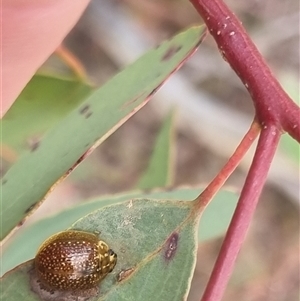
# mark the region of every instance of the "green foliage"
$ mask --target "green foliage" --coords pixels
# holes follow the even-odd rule
[[[2,221],[1,240],[19,223],[23,220],[26,216],[43,198],[50,189],[60,178],[66,176],[86,156],[86,152],[92,150],[103,141],[129,118],[140,109],[171,73],[175,71],[186,58],[191,55],[200,42],[205,30],[204,27],[194,27],[164,43],[154,50],[150,51],[95,92],[47,132],[32,150],[26,152],[8,171],[2,179],[2,208],[0,217]]]
[[[286,134],[281,137],[281,138],[279,146],[280,150],[286,155],[288,161],[289,160],[290,160],[295,163],[299,166],[300,158],[300,152],[299,143],[294,140],[292,137]],[[280,81],[286,91],[294,102],[299,106],[300,104],[299,86],[299,82],[298,79],[293,77],[289,74],[283,73],[283,74],[280,79]]]
[[[4,246],[2,257],[1,274],[20,264],[1,278],[0,300],[40,300],[32,289],[29,276],[32,270],[32,261],[27,261],[35,256],[36,251],[41,242],[54,233],[69,228],[77,229],[98,233],[118,255],[118,262],[114,270],[101,284],[99,295],[92,300],[154,300],[182,300],[187,296],[195,264],[198,241],[206,240],[222,234],[227,227],[235,206],[237,197],[234,193],[223,190],[216,197],[202,216],[199,227],[200,212],[195,210],[193,201],[200,193],[199,189],[186,188],[167,191],[135,191],[116,196],[105,196],[76,206],[47,219],[43,219],[17,234],[9,244]],[[3,139],[5,145],[20,157],[4,176],[2,182],[1,238],[5,237],[32,209],[58,180],[72,171],[86,156],[93,149],[141,108],[163,82],[196,48],[204,33],[204,27],[193,28],[165,43],[145,55],[91,95],[91,87],[83,83],[36,75],[2,122],[4,134]],[[169,186],[172,182],[173,119],[171,113],[165,121],[157,138],[149,165],[138,184],[139,189]],[[122,271],[131,270],[130,274],[121,277]],[[28,146],[29,141],[35,142]]]
[[[26,150],[29,150],[32,146],[30,142],[39,141],[45,132],[66,116],[70,111],[78,106],[92,91],[91,87],[84,83],[73,80],[66,80],[48,76],[39,75],[35,75],[26,87],[2,120],[2,143],[11,149],[19,155]]]
[[[79,229],[87,231],[100,233],[100,237],[118,254],[118,262],[114,270],[101,285],[100,294],[95,300],[153,300],[153,294],[157,296],[156,300],[178,300],[188,293],[189,284],[195,263],[196,253],[196,236],[198,216],[193,213],[193,202],[183,201],[164,201],[143,199],[141,200],[129,201],[98,210],[82,218],[71,227],[75,229]],[[14,300],[20,296],[18,281],[11,282],[11,278],[23,280],[24,268],[22,267],[10,273],[2,281],[3,289],[2,298],[9,296]],[[33,293],[29,286],[23,288],[21,300],[32,300]],[[118,283],[118,275],[122,270],[133,269],[132,275]],[[24,266],[30,268],[30,263]]]
[[[300,148],[298,142],[296,141],[288,135],[286,134],[281,137],[281,138],[279,146],[280,146],[280,150],[284,152],[289,160],[290,160],[296,164],[297,164],[299,170],[300,156]]]
[[[56,215],[39,221],[24,229],[20,229],[16,234],[13,241],[8,245],[3,247],[2,262],[2,275],[16,266],[34,257],[39,246],[43,241],[56,232],[62,231],[70,227],[75,221],[88,214],[103,207],[128,200],[139,198],[156,199],[179,200],[189,201],[194,199],[198,196],[202,189],[183,188],[170,191],[155,191],[147,193],[141,191],[129,192],[119,195],[102,197],[89,201],[84,201],[80,204],[74,207],[68,209]],[[228,225],[237,201],[237,194],[231,191],[221,190],[203,213],[200,222],[198,240],[203,241],[214,238],[223,234]]]
[[[138,183],[137,188],[144,189],[150,189],[156,187],[164,187],[172,184],[173,169],[172,154],[172,148],[174,148],[173,133],[173,121],[174,117],[171,112],[167,117],[158,135],[150,161],[147,169]]]

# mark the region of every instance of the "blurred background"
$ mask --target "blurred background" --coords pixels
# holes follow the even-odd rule
[[[182,68],[179,72],[173,75],[149,103],[111,136],[52,193],[49,198],[25,224],[29,224],[47,214],[53,214],[83,199],[91,198],[97,195],[116,193],[133,189],[145,169],[151,155],[155,138],[166,115],[173,108],[176,112],[176,142],[174,146],[174,186],[187,185],[201,185],[209,182],[218,172],[232,153],[249,127],[253,118],[254,111],[250,97],[239,79],[222,58],[212,38],[208,36],[200,46],[198,51]],[[238,259],[234,273],[223,300],[264,301],[278,301],[299,300],[299,146],[286,136],[282,141],[275,160],[246,240]],[[79,22],[62,44],[79,59],[85,68],[91,82],[99,87],[120,70],[138,58],[141,54],[186,28],[203,22],[188,0],[146,0],[142,1],[124,0],[93,0]],[[293,99],[299,103],[299,1],[257,0],[240,1],[226,0],[227,4],[239,18],[280,82]],[[197,265],[188,301],[198,301],[204,289],[220,247],[222,238],[199,245]],[[228,181],[228,185],[240,191],[252,158],[253,149]],[[56,69],[56,57],[54,54],[41,70]]]

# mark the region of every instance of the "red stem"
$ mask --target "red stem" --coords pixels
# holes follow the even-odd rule
[[[196,206],[195,210],[198,212],[202,212],[206,205],[211,201],[213,197],[224,184],[228,178],[236,168],[247,152],[257,137],[260,131],[260,127],[256,120],[254,120],[250,128],[238,146],[233,154],[218,174],[210,183],[205,189],[195,200],[197,203],[194,205]]]
[[[256,109],[256,115],[262,126],[269,124],[276,124],[278,129],[286,131],[295,139],[300,143],[300,110],[294,102],[290,99],[273,75],[269,68],[237,18],[221,0],[190,0],[204,20],[210,32],[214,38],[225,60],[226,60],[241,79],[252,97],[253,102]]]
[[[278,144],[281,132],[286,131],[300,143],[300,110],[283,90],[237,18],[221,0],[190,0],[204,20],[210,32],[214,38],[224,58],[240,78],[251,95],[256,111],[256,117],[262,128],[262,132],[259,139],[258,145],[237,206],[209,281],[201,301],[217,301],[221,299],[233,269],[236,258],[240,249],[253,215],[272,160]],[[216,177],[211,186],[206,192],[198,197],[199,205],[209,199],[204,194],[211,195],[221,178]]]
[[[278,129],[276,125],[272,125],[263,128],[261,133],[253,160],[238,202],[238,204],[229,227],[207,286],[201,301],[216,301],[221,300],[223,294],[233,269],[235,261],[244,239],[250,223],[263,187],[266,180],[267,174],[277,147],[281,133]]]

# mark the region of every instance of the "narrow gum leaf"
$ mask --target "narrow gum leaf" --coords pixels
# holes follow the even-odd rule
[[[64,118],[70,111],[78,106],[92,91],[92,87],[80,81],[57,78],[53,76],[39,75],[35,75],[30,81],[1,121],[2,129],[2,143],[15,151],[19,156],[26,150],[33,148],[47,130]]]
[[[71,227],[75,229],[99,233],[101,238],[118,254],[118,262],[112,273],[108,275],[100,285],[100,294],[91,300],[122,301],[128,300],[143,301],[152,300],[185,300],[190,286],[191,279],[195,265],[197,242],[198,217],[193,214],[193,202],[185,201],[152,200],[143,199],[139,200],[132,200],[98,210],[82,218]],[[1,284],[3,288],[2,297],[10,296],[11,300],[34,300],[34,293],[23,283],[29,284],[28,275],[32,262],[22,265],[2,278]],[[133,271],[126,277],[120,277],[120,273],[129,269]],[[18,289],[18,280],[22,282],[23,296]]]
[[[142,189],[149,189],[157,187],[165,187],[172,184],[173,176],[173,168],[174,164],[173,160],[174,142],[174,113],[173,111],[168,114],[157,136],[155,144],[148,166],[146,170],[137,184],[137,188]]]
[[[179,199],[189,201],[195,199],[203,189],[197,188],[178,188],[166,191],[162,190],[157,190],[146,193],[141,191],[129,192],[118,195],[111,195],[99,197],[93,200],[85,200],[80,204],[62,211],[56,215],[45,218],[37,222],[26,228],[21,228],[2,248],[2,266],[1,276],[18,265],[34,257],[39,246],[43,241],[55,233],[66,229],[81,217],[109,205],[115,204],[132,199],[140,198],[171,199],[175,200]],[[200,221],[198,239],[201,242],[220,236],[226,231],[237,201],[237,194],[232,191],[221,189],[203,213]]]
[[[201,41],[205,33],[205,27],[194,27],[164,43],[157,48],[148,52],[134,63],[119,74],[85,100],[85,102],[75,109],[47,133],[31,151],[24,154],[8,171],[1,180],[2,202],[2,208],[0,218],[2,222],[1,235],[1,240],[9,234],[17,225],[22,223],[26,216],[37,207],[54,184],[67,175],[98,145],[141,108],[145,105],[150,98],[170,75],[178,69],[188,57],[192,55]]]

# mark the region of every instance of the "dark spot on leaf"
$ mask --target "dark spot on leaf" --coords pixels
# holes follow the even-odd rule
[[[160,88],[158,87],[156,88],[155,88],[149,93],[149,97],[153,96],[158,90]]]
[[[170,260],[174,257],[177,249],[178,245],[179,236],[178,233],[174,232],[169,238],[166,243],[165,248],[164,254],[164,258],[169,261]]]
[[[34,151],[39,147],[40,143],[41,142],[38,141],[34,142],[31,146],[31,151],[33,152]]]
[[[69,175],[83,160],[90,154],[92,150],[90,149],[85,152],[83,154],[73,165],[73,166],[68,169],[66,173],[66,175]]]
[[[89,118],[92,114],[92,110],[91,112],[90,107],[89,105],[86,105],[82,107],[79,112],[80,112],[81,115],[84,115],[85,118]]]
[[[32,138],[28,139],[28,144],[31,151],[33,152],[38,149],[38,148],[40,145],[40,138],[38,137],[30,137]]]
[[[87,111],[89,110],[89,105],[86,105],[80,109],[80,114],[84,114],[88,112]]]
[[[86,119],[90,117],[92,114],[92,112],[88,112],[85,116]]]
[[[135,269],[134,268],[130,268],[128,269],[122,270],[117,276],[117,281],[120,282],[127,278],[133,273]]]
[[[2,185],[4,185],[9,181],[7,179],[2,179]]]
[[[84,152],[82,156],[76,161],[75,166],[81,163],[90,153],[90,151],[88,150],[85,152]]]
[[[145,92],[143,92],[141,93],[132,99],[124,103],[121,108],[122,110],[128,108],[126,107],[130,106],[140,99],[142,97],[145,95]]]
[[[121,254],[122,253],[126,253],[126,249],[122,247],[120,249]]]
[[[172,58],[175,54],[181,50],[182,46],[171,46],[166,52],[163,56],[162,59],[164,61],[166,61]]]
[[[33,210],[37,203],[35,203],[33,204],[25,210],[25,214],[26,214]]]
[[[17,226],[20,227],[24,224],[25,220],[23,220],[19,222]]]
[[[149,93],[148,97],[152,97],[160,88],[163,84],[165,82],[163,82],[155,88]]]

